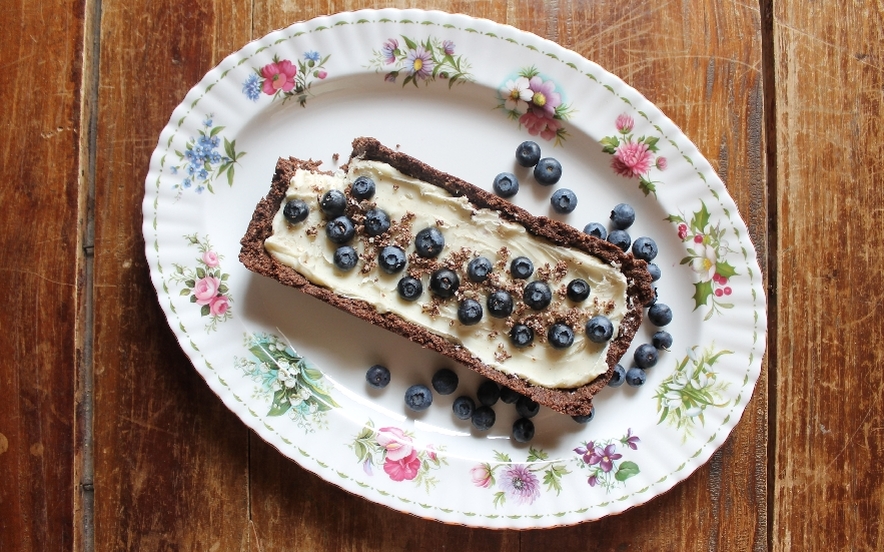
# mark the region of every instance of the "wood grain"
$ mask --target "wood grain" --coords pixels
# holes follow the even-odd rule
[[[881,370],[884,346],[880,276],[884,255],[880,246],[884,216],[881,182],[884,171],[884,12],[880,3],[821,4],[808,11],[799,3],[787,1],[774,4],[774,38],[776,62],[777,199],[778,301],[780,327],[777,343],[775,458],[773,549],[879,550],[884,538],[884,476],[879,464],[884,447],[884,377]]]
[[[0,119],[4,136],[0,141],[0,271],[0,293],[4,303],[0,313],[0,505],[0,550],[71,550],[74,540],[74,476],[73,465],[74,427],[74,386],[78,353],[76,335],[82,260],[80,241],[78,150],[80,131],[81,54],[83,13],[81,3],[61,0],[37,4],[24,2],[4,4],[4,32],[0,34]],[[38,85],[35,75],[46,76]]]

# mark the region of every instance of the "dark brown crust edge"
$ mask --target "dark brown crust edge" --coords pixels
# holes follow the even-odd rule
[[[593,255],[620,269],[627,278],[630,303],[617,337],[611,342],[606,359],[608,366],[607,372],[586,385],[573,389],[552,389],[533,385],[517,377],[505,374],[481,362],[466,350],[392,313],[380,314],[370,305],[362,301],[343,298],[327,288],[314,285],[295,270],[273,259],[264,248],[264,241],[272,232],[272,221],[280,206],[292,177],[298,169],[318,171],[320,163],[289,158],[278,161],[270,191],[258,204],[241,243],[240,261],[250,270],[295,288],[362,319],[405,337],[418,344],[447,356],[484,376],[527,396],[540,404],[567,415],[584,415],[590,412],[594,395],[605,386],[610,379],[615,365],[627,350],[642,321],[643,305],[650,301],[654,294],[646,263],[627,254],[608,242],[594,238],[566,224],[544,217],[536,217],[511,203],[462,180],[433,168],[407,155],[387,148],[374,139],[362,137],[354,140],[351,157],[385,162],[407,175],[440,187],[452,194],[467,197],[476,207],[494,209],[504,218],[522,225],[531,233],[559,245],[573,247]]]

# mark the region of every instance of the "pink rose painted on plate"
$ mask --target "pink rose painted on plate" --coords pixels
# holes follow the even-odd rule
[[[169,281],[184,286],[178,295],[189,298],[189,302],[200,307],[200,316],[209,318],[205,328],[207,332],[215,331],[219,323],[229,320],[232,316],[231,306],[232,300],[227,284],[229,274],[223,272],[220,265],[223,258],[210,244],[208,236],[202,238],[196,234],[184,236],[190,246],[195,246],[200,253],[192,267],[179,264],[173,264],[174,270],[169,277]]]
[[[380,467],[391,481],[398,482],[411,481],[428,491],[439,482],[431,473],[447,464],[447,460],[439,453],[445,449],[431,444],[419,446],[414,442],[414,436],[401,428],[390,426],[375,429],[370,420],[362,430],[348,446],[353,449],[367,476],[374,476],[376,467]]]

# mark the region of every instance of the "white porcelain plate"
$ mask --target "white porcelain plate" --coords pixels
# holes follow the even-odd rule
[[[292,25],[251,43],[225,59],[189,92],[161,133],[146,181],[143,230],[153,283],[172,330],[197,369],[225,404],[261,437],[297,463],[331,483],[396,510],[446,522],[493,528],[541,528],[594,520],[643,503],[689,476],[720,446],[740,418],[759,375],[765,343],[766,317],[761,275],[746,228],[721,181],[692,143],[655,106],[614,76],[584,58],[536,36],[489,21],[438,12],[382,10],[338,14]],[[585,425],[543,408],[534,419],[537,434],[529,444],[516,443],[509,434],[516,415],[513,405],[496,404],[497,423],[484,434],[451,415],[454,396],[475,393],[481,378],[459,365],[284,286],[246,271],[238,261],[239,242],[257,202],[267,192],[278,156],[321,159],[330,170],[346,162],[352,138],[370,135],[431,165],[489,189],[496,173],[512,170],[523,180],[515,202],[536,214],[551,215],[579,228],[594,220],[608,225],[611,207],[625,201],[638,213],[631,237],[651,236],[659,246],[659,298],[673,310],[671,351],[663,351],[641,387],[606,388],[597,398],[595,419]],[[452,367],[461,377],[457,394],[437,397],[431,408],[418,416],[404,408],[404,389],[415,383],[427,383],[437,368]],[[513,162],[516,145],[531,138],[564,166],[561,183],[543,188]],[[552,191],[568,187],[578,195],[578,208],[569,215],[553,215],[548,202]],[[365,370],[376,362],[390,367],[392,383],[380,392],[365,385]],[[633,345],[648,342],[657,329],[646,320]]]

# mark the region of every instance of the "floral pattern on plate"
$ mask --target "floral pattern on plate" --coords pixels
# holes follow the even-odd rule
[[[427,85],[437,79],[447,80],[449,88],[457,84],[474,80],[469,71],[471,65],[463,55],[456,54],[456,45],[450,40],[443,40],[432,36],[421,42],[402,35],[402,45],[396,37],[386,40],[380,50],[373,50],[371,58],[367,67],[385,73],[385,81],[396,82],[399,77],[404,75],[402,86],[412,84],[416,87],[421,83]]]
[[[281,97],[284,103],[291,99],[296,98],[301,107],[305,107],[310,94],[310,89],[315,80],[323,80],[329,75],[324,66],[329,61],[330,55],[323,56],[315,50],[304,52],[303,59],[297,59],[294,64],[290,59],[280,59],[276,54],[271,62],[253,71],[242,84],[242,91],[248,99],[257,102],[263,94],[269,96],[274,100]]]
[[[612,439],[586,442],[573,450],[580,457],[578,461],[579,465],[590,473],[587,482],[592,488],[598,486],[610,493],[613,489],[624,484],[626,480],[639,474],[640,470],[636,462],[629,460],[625,460],[623,455],[616,450],[618,444],[632,450],[637,450],[640,440],[638,436],[632,434],[631,427],[624,436],[619,439]]]
[[[474,486],[491,489],[500,489],[492,495],[495,508],[504,505],[508,500],[518,505],[530,505],[541,496],[541,485],[545,486],[545,491],[559,495],[562,490],[562,477],[570,472],[560,460],[550,461],[548,453],[531,446],[525,463],[512,462],[510,455],[494,450],[494,457],[497,463],[486,462],[477,465],[469,471]],[[538,473],[542,474],[542,480],[538,477]]]
[[[618,134],[604,137],[601,141],[604,152],[612,155],[611,167],[616,174],[626,178],[638,178],[640,188],[646,196],[652,193],[656,195],[657,187],[660,182],[651,179],[651,170],[664,171],[669,163],[666,158],[659,155],[658,137],[644,135],[637,137],[633,134],[635,123],[634,118],[627,113],[622,113],[615,119],[615,126]]]
[[[175,150],[175,154],[180,160],[179,164],[171,166],[171,174],[176,175],[184,174],[184,180],[173,185],[178,197],[186,190],[194,188],[197,193],[202,193],[205,189],[214,194],[212,182],[226,174],[228,185],[233,186],[235,164],[244,156],[245,152],[236,153],[236,139],[230,141],[221,135],[225,128],[224,126],[214,126],[213,115],[209,113],[202,122],[202,128],[198,130],[199,137],[190,137],[186,143],[184,151]],[[219,146],[223,143],[224,154],[218,151]]]
[[[507,80],[498,91],[498,108],[503,110],[510,119],[518,121],[520,128],[525,127],[531,135],[540,137],[547,141],[554,140],[554,145],[561,145],[568,135],[563,122],[570,118],[574,111],[571,106],[563,102],[561,91],[552,79],[545,79],[534,66],[520,69],[515,78]]]
[[[200,253],[192,267],[177,263],[173,263],[174,270],[169,277],[171,281],[183,285],[179,293],[183,297],[189,297],[190,302],[200,307],[200,316],[210,318],[205,327],[207,332],[217,331],[219,323],[224,322],[232,318],[233,313],[230,306],[233,301],[227,285],[229,274],[222,271],[220,264],[224,257],[213,248],[207,235],[201,238],[196,233],[183,236],[190,246],[195,246]]]
[[[368,476],[373,476],[375,469],[380,468],[394,482],[411,481],[428,492],[438,484],[438,479],[431,473],[447,464],[447,460],[439,453],[444,451],[444,447],[429,445],[421,447],[415,443],[413,434],[397,427],[391,426],[376,429],[371,419],[349,445],[354,452],[364,471]]]

